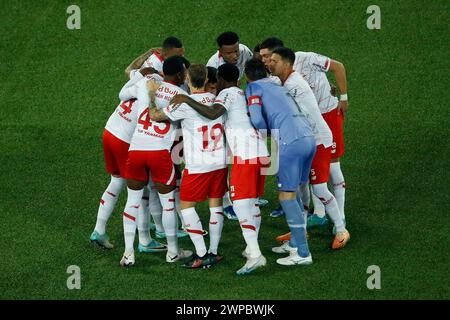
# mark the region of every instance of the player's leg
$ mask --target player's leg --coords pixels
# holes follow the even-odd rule
[[[109,238],[106,232],[106,224],[114,209],[120,194],[126,184],[126,180],[122,178],[125,172],[125,165],[128,152],[129,144],[119,139],[106,130],[105,129],[102,138],[104,154],[104,158],[107,172],[111,174],[111,179],[109,184],[102,196],[97,215],[97,219],[95,228],[90,238],[91,242],[96,244],[104,248],[110,249],[114,246],[109,242]]]
[[[309,177],[313,192],[313,198],[315,209],[314,214],[308,217],[307,226],[309,228],[326,226],[328,222],[325,212],[329,213],[330,217],[333,219],[339,216],[339,212],[336,209],[336,203],[333,196],[328,192],[327,183],[329,179],[329,165],[331,158],[331,147],[325,148],[323,144],[322,144],[317,147],[315,157],[314,155]]]
[[[149,180],[148,188],[149,192],[149,208],[153,221],[155,225],[155,232],[156,238],[164,238],[160,235],[163,234],[165,239],[164,229],[162,223],[162,207],[160,202],[158,193],[151,177],[150,175]]]
[[[91,235],[90,240],[100,246],[109,249],[113,248],[113,245],[109,241],[108,235],[106,233],[106,225],[113,211],[118,200],[118,198],[126,183],[126,180],[117,175],[111,175],[111,179],[109,184],[102,196],[98,210],[97,219],[94,231]]]
[[[330,168],[330,173],[331,183],[333,184],[334,194],[338,203],[340,211],[345,219],[344,207],[345,207],[345,189],[346,187],[344,177],[341,168],[340,163],[340,159],[344,154],[344,134],[343,130],[344,114],[337,109],[336,116],[336,121],[333,130],[332,128],[335,151],[332,155],[331,163]]]
[[[306,234],[306,214],[303,209],[303,204],[296,199],[296,192],[299,185],[307,182],[307,178],[315,151],[315,145],[314,138],[310,137],[306,137],[298,140],[290,145],[280,146],[280,167],[277,177],[279,189],[279,199],[285,213],[286,217],[291,233],[289,256],[285,258],[278,259],[277,263],[284,265],[308,264],[312,263],[312,258],[309,249]]]
[[[147,253],[156,252],[167,251],[167,246],[153,239],[150,234],[149,225],[149,220],[150,216],[149,209],[149,183],[144,187],[143,192],[142,202],[139,210],[137,220],[139,239],[138,251]]]
[[[192,255],[192,252],[187,250],[182,250],[178,245],[178,240],[177,233],[178,227],[177,214],[175,208],[175,203],[174,192],[176,185],[176,177],[175,170],[170,153],[165,150],[161,151],[153,151],[149,160],[150,173],[159,196],[163,211],[162,218],[162,222],[166,236],[168,250],[166,256],[166,261],[171,263],[188,257]]]
[[[224,194],[228,191],[228,167],[210,172],[206,175],[207,179],[207,184],[209,203],[210,213],[209,230],[210,246],[208,251],[214,258],[217,254],[219,243],[221,238],[224,220],[223,199]],[[218,260],[221,260],[219,256]]]
[[[121,260],[120,265],[125,267],[134,265],[135,261],[134,250],[134,243],[137,226],[137,218],[141,204],[143,193],[143,189],[147,182],[140,180],[136,180],[131,178],[127,180],[127,201],[123,213],[123,226],[124,230],[125,250]]]
[[[265,176],[261,172],[261,166],[258,159],[255,164],[233,164],[232,171],[230,179],[230,183],[233,189],[233,198],[242,233],[246,244],[246,249],[241,253],[247,260],[243,267],[235,272],[239,275],[245,275],[253,272],[259,268],[266,265],[266,259],[262,254],[258,242],[258,237],[261,221],[261,215],[257,201],[258,197],[263,195],[264,191]]]

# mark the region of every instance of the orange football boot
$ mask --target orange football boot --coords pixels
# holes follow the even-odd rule
[[[340,232],[336,234],[331,246],[333,250],[338,250],[344,247],[350,239],[350,234],[347,230],[344,232]]]

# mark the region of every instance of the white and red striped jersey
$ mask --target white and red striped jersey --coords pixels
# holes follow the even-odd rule
[[[137,124],[130,144],[130,150],[150,151],[163,150],[170,150],[175,139],[178,127],[179,127],[177,123],[172,123],[169,121],[162,121],[160,122],[151,120],[148,108],[150,102],[149,99],[147,85],[138,87],[138,102],[141,96],[141,103],[139,103],[138,116]],[[157,91],[155,97],[156,108],[161,109],[169,106],[170,100],[177,94],[183,94],[187,95],[187,93],[175,84],[163,81]]]
[[[244,160],[257,158],[258,157],[268,157],[268,152],[267,147],[260,133],[252,126],[248,112],[245,94],[239,87],[232,87],[222,90],[216,98],[214,103],[222,105],[227,111],[225,119],[225,128],[227,144],[233,155],[239,157]]]
[[[298,72],[293,71],[285,81],[284,85],[288,90],[290,95],[292,96],[302,112],[306,117],[310,124],[316,141],[316,145],[323,144],[325,148],[330,147],[333,141],[332,134],[330,129],[322,116],[313,92],[306,81]]]
[[[321,113],[326,113],[331,111],[337,107],[338,103],[338,99],[331,94],[331,89],[330,84],[327,78],[326,73],[329,69],[331,63],[331,59],[325,56],[312,52],[302,52],[300,51],[295,53],[296,57],[293,68],[303,76],[308,83],[314,94]]]
[[[253,54],[251,50],[246,46],[242,44],[239,44],[239,51],[240,55],[238,61],[236,65],[238,67],[240,74],[239,78],[241,79],[244,75],[244,71],[245,63],[253,57]],[[217,69],[220,65],[224,64],[225,62],[219,51],[218,51],[208,60],[207,65],[213,67]]]
[[[226,167],[226,149],[225,145],[223,124],[224,120],[222,116],[214,120],[207,119],[198,113],[187,104],[184,103],[179,105],[171,105],[163,109],[164,113],[173,121],[177,121],[181,120],[181,124],[183,136],[183,150],[186,168],[190,174],[205,173],[215,171]],[[211,106],[216,98],[213,94],[206,92],[197,92],[189,96],[196,101],[205,105]]]

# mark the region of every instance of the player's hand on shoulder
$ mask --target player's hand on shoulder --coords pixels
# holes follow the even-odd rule
[[[152,74],[157,73],[159,72],[155,69],[151,67],[145,67],[147,68],[143,68],[138,71],[144,76],[149,75],[147,74]]]

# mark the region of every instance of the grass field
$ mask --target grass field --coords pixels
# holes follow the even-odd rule
[[[68,1],[0,1],[0,98],[2,107],[0,126],[0,170],[1,253],[4,259],[0,266],[0,299],[395,299],[450,299],[449,244],[449,117],[449,1],[247,1],[211,2],[207,1],[75,1],[81,7],[81,30],[67,30],[66,25]],[[346,152],[341,163],[347,184],[346,215],[352,240],[344,250],[333,253],[329,248],[331,229],[312,231],[310,243],[314,264],[308,267],[288,268],[277,265],[270,249],[275,244],[274,237],[287,229],[284,219],[271,219],[268,214],[277,204],[274,177],[266,183],[266,197],[271,203],[262,209],[261,245],[269,263],[265,269],[247,278],[236,277],[234,273],[244,262],[240,255],[244,244],[237,221],[226,221],[221,246],[225,260],[215,267],[205,270],[187,270],[165,263],[164,254],[138,255],[136,267],[126,270],[119,267],[123,246],[121,211],[126,201],[123,194],[107,228],[116,249],[106,252],[92,247],[88,238],[94,226],[99,199],[109,180],[104,170],[101,136],[106,121],[118,102],[118,92],[126,80],[123,70],[137,56],[151,47],[158,46],[167,35],[174,35],[182,39],[190,62],[205,62],[216,50],[215,39],[218,34],[230,29],[239,33],[242,42],[251,48],[265,37],[275,35],[283,39],[286,45],[296,50],[319,52],[343,62],[347,71],[350,105],[345,124]],[[381,30],[368,30],[366,9],[372,3],[381,7]],[[381,269],[382,290],[368,290],[366,268],[377,264]],[[68,265],[78,265],[81,269],[81,290],[67,290]],[[191,248],[190,240],[182,239],[182,247]],[[200,211],[206,218],[206,208],[203,204]]]

